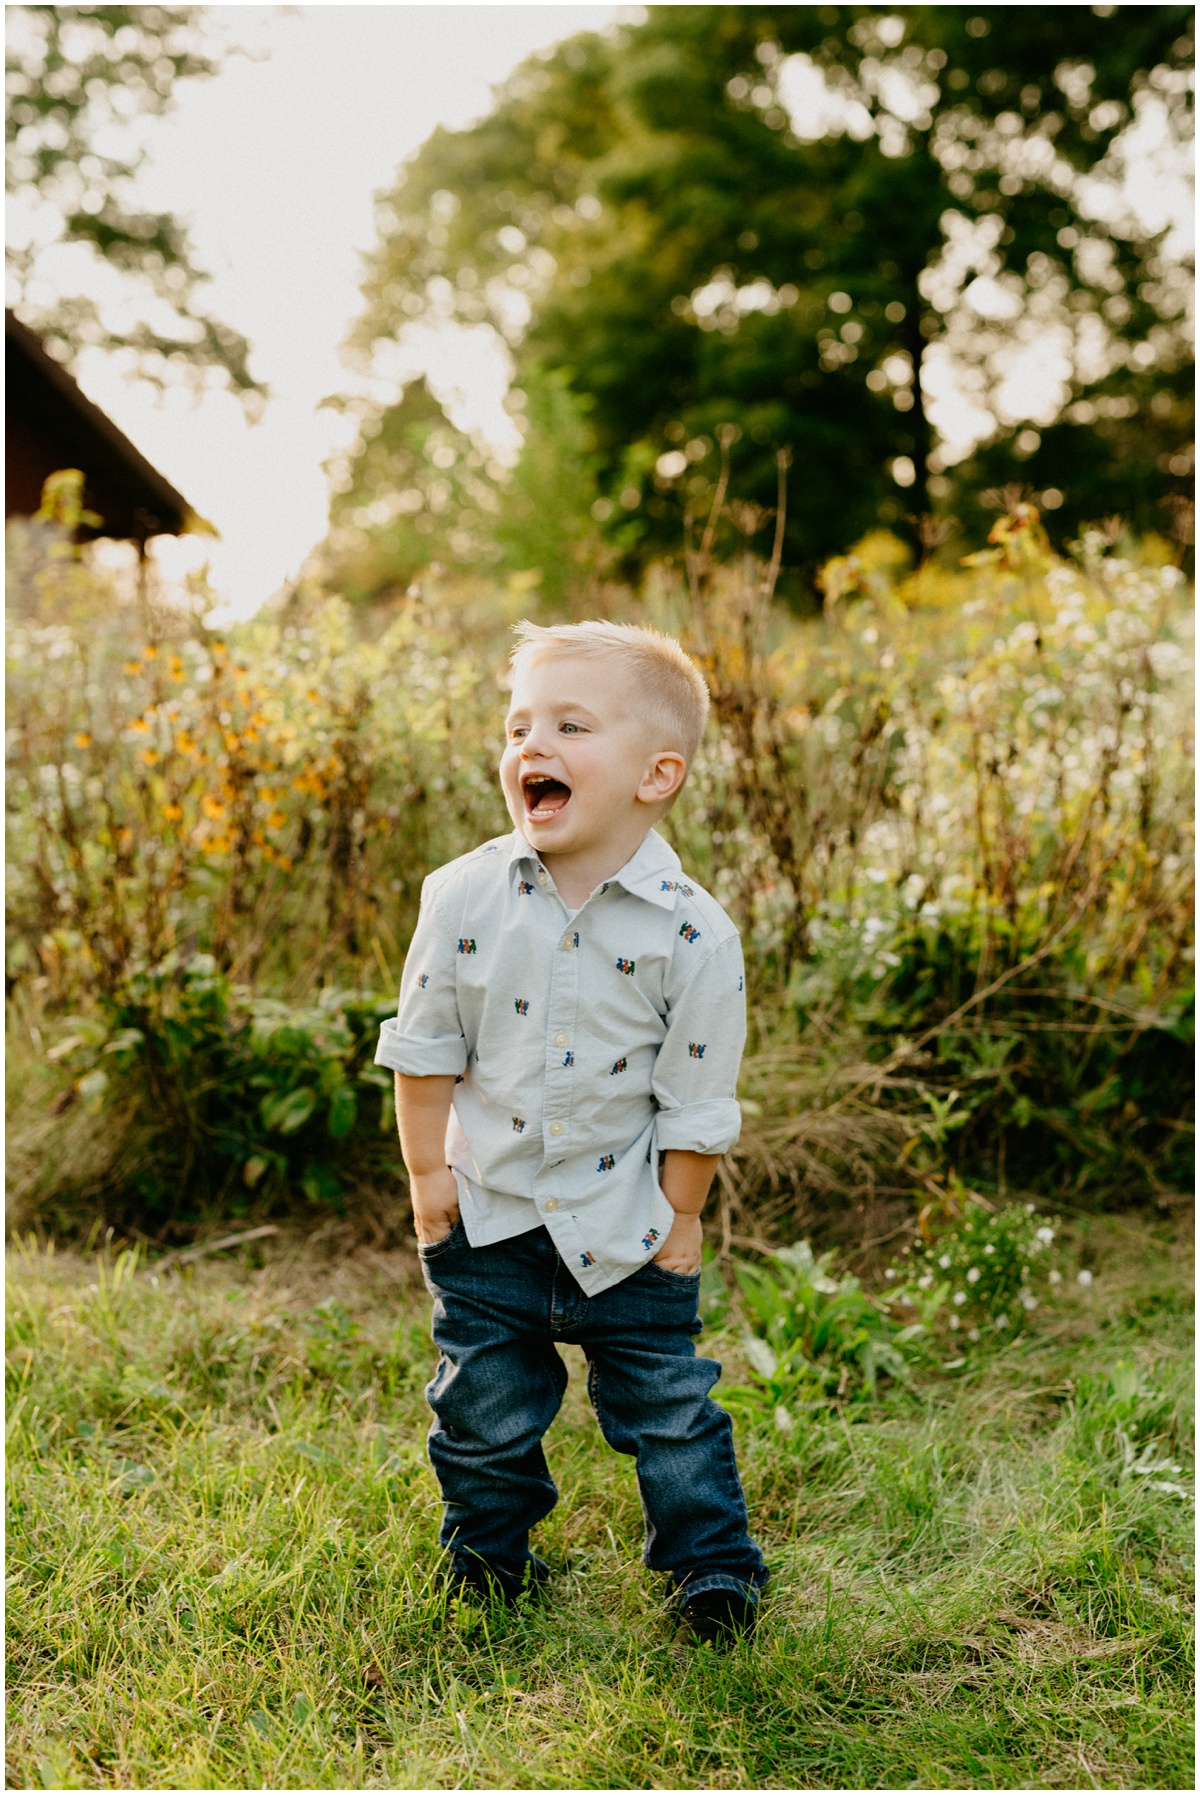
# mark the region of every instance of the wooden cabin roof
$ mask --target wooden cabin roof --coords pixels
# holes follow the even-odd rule
[[[84,506],[102,519],[100,526],[80,528],[80,536],[131,539],[140,543],[157,534],[181,535],[201,523],[188,503],[101,409],[87,398],[67,370],[48,354],[39,338],[6,307],[6,437],[5,516],[31,516],[39,509],[43,484],[50,474],[71,467],[84,472]]]

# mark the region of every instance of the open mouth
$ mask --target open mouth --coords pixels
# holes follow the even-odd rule
[[[571,797],[570,788],[560,780],[547,775],[532,773],[524,776],[521,781],[527,816],[534,821],[550,820],[564,810]]]

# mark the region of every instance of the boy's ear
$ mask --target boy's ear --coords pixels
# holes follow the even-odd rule
[[[684,757],[676,751],[665,750],[656,754],[648,765],[636,795],[639,801],[653,806],[673,800],[683,785],[688,769],[688,764]]]

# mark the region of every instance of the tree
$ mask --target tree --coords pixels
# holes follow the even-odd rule
[[[203,381],[216,369],[242,401],[253,407],[267,392],[249,371],[250,346],[243,336],[196,304],[206,274],[196,265],[186,231],[173,213],[151,213],[136,206],[132,187],[143,156],[130,127],[142,115],[160,115],[170,109],[178,81],[212,77],[220,65],[206,50],[200,26],[201,8],[144,6],[24,6],[7,8],[6,190],[24,203],[24,242],[11,235],[7,260],[22,315],[63,361],[70,361],[81,346],[134,350],[141,375],[163,385],[172,365]],[[31,295],[47,247],[75,243],[87,245],[98,259],[131,279],[131,292],[151,313],[122,328],[106,322],[94,298],[69,293],[46,305]]]
[[[877,7],[665,6],[605,37],[583,34],[518,70],[479,125],[431,137],[379,206],[380,235],[351,344],[366,363],[411,320],[492,324],[511,346],[518,383],[530,368],[559,372],[585,409],[596,455],[604,529],[632,566],[678,546],[680,510],[705,504],[717,469],[717,427],[735,424],[734,488],[771,511],[777,447],[794,449],[786,560],[809,565],[879,523],[962,503],[961,483],[934,426],[937,377],[957,369],[985,422],[969,477],[1038,479],[1065,528],[1122,504],[1140,526],[1163,522],[1159,502],[1181,484],[1187,353],[1181,322],[1188,291],[1158,232],[1111,205],[1123,128],[1151,102],[1181,114],[1192,17],[1187,7]],[[1003,371],[1030,331],[1052,326],[1066,343],[1057,425],[1004,409]],[[1105,430],[1128,411],[1148,472],[1135,483]]]

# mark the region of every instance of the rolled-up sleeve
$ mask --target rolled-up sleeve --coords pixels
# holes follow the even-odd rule
[[[717,1155],[730,1149],[739,1138],[741,1117],[735,1093],[746,1032],[743,959],[739,940],[735,937],[720,943],[695,971],[668,1010],[667,1033],[657,1056],[651,1087],[658,1106],[655,1143],[660,1151],[684,1150]]]
[[[427,883],[423,889],[419,918],[404,965],[397,1016],[383,1022],[374,1063],[407,1076],[420,1077],[459,1074],[466,1070],[468,1052],[458,1009],[455,970],[456,943],[453,926]]]

